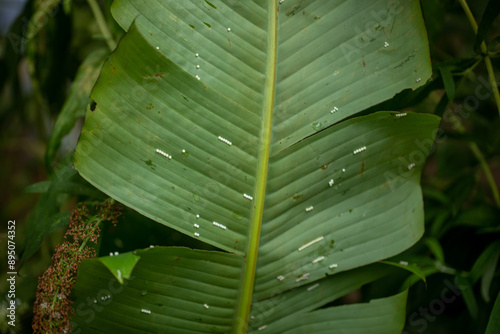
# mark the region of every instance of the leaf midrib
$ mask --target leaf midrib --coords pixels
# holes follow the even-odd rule
[[[257,174],[256,177],[256,185],[253,196],[254,200],[251,215],[247,247],[243,270],[239,301],[237,305],[237,311],[233,320],[233,324],[234,334],[246,333],[252,298],[259,243],[265,196],[271,140],[272,122],[275,88],[277,48],[277,1],[268,1],[268,26],[267,55],[263,104],[262,121],[262,125],[260,137]]]

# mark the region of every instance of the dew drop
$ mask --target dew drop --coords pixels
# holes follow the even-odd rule
[[[189,156],[189,153],[184,149],[181,151],[184,156],[187,157]]]
[[[199,192],[195,191],[194,193],[193,191],[193,199],[197,202],[199,202],[200,198],[200,196]]]
[[[142,290],[141,293],[142,296],[146,296],[148,292],[147,290]]]

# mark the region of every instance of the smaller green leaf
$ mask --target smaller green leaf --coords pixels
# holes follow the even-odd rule
[[[447,228],[446,223],[451,214],[449,210],[447,209],[440,209],[433,220],[430,229],[430,235],[438,238],[444,234],[446,232]]]
[[[452,203],[451,202],[448,196],[439,189],[434,187],[422,185],[422,191],[424,198],[434,200],[444,205],[449,205]]]
[[[475,44],[474,45],[474,50],[479,51],[481,43],[484,41],[493,23],[500,13],[500,2],[497,0],[489,0],[489,1],[485,9],[481,20],[478,27]]]
[[[95,198],[97,197],[101,197],[102,193],[92,187],[85,181],[77,175],[75,173],[75,179],[80,179],[76,181],[84,181],[82,182],[75,182],[69,181],[62,183],[47,180],[36,183],[29,186],[25,188],[25,192],[30,193],[46,193],[50,191],[74,195],[83,195]]]
[[[492,311],[489,320],[485,334],[495,334],[500,333],[500,292],[497,297]]]
[[[497,227],[499,211],[495,208],[488,205],[477,205],[460,212],[453,223],[454,226],[461,225],[461,226],[482,227],[488,228],[489,227]]]
[[[490,298],[489,293],[492,281],[497,267],[498,259],[500,255],[500,252],[497,252],[495,258],[491,261],[489,263],[482,277],[481,282],[481,294],[485,302],[488,303],[490,302]]]
[[[79,68],[69,94],[58,117],[50,136],[47,146],[45,158],[47,166],[49,169],[61,144],[62,137],[70,132],[74,126],[77,119],[85,115],[85,107],[91,102],[90,95],[91,90],[100,72],[101,67],[104,60],[107,55],[107,49],[99,49],[90,54],[83,62]]]
[[[496,241],[488,246],[478,258],[474,264],[471,270],[470,275],[470,279],[473,286],[480,277],[481,279],[481,294],[486,303],[490,301],[489,292],[490,288],[500,255],[500,241]]]
[[[27,235],[21,253],[21,258],[19,264],[19,269],[23,266],[26,261],[37,252],[45,236],[56,229],[63,227],[69,224],[71,212],[64,212],[52,214],[57,208],[54,204],[53,198],[47,195],[48,196],[42,196],[37,203],[35,208],[31,215],[28,223],[30,227],[28,229]],[[40,223],[39,227],[36,226],[36,222]]]
[[[295,318],[300,317],[304,314],[331,302],[351,292],[360,288],[364,285],[372,282],[390,274],[395,273],[398,269],[384,265],[378,264],[371,265],[332,275],[307,285],[281,293],[277,290],[274,296],[253,303],[252,306],[249,326],[255,330],[262,326],[272,324],[278,328]],[[273,313],[267,313],[268,305],[272,305],[273,309]]]
[[[449,67],[441,67],[440,70],[441,75],[448,99],[449,103],[452,104],[455,96],[455,85],[454,81],[453,76]]]
[[[445,263],[445,259],[443,250],[440,243],[439,242],[436,238],[431,237],[427,237],[424,241],[425,245],[426,244],[437,260],[444,264]]]
[[[421,280],[418,276],[414,275],[410,275],[410,276],[406,278],[404,282],[400,286],[403,287],[409,288]],[[429,267],[422,269],[422,271],[426,277],[428,277],[432,275],[441,272],[435,267]]]
[[[474,294],[473,287],[468,277],[461,275],[456,275],[456,281],[458,286],[461,292],[463,300],[465,301],[467,308],[472,319],[477,319],[479,312],[476,299]]]
[[[103,257],[97,259],[104,264],[121,284],[124,283],[123,279],[129,279],[134,268],[141,256],[138,256],[133,253],[125,253],[120,255]]]
[[[412,273],[420,279],[425,283],[426,283],[426,276],[419,266],[413,263],[409,263],[406,261],[400,260],[402,261],[397,262],[389,261],[380,261],[380,264],[381,263],[397,267],[403,269]]]
[[[285,333],[289,334],[296,333],[333,333],[354,334],[377,333],[401,333],[405,322],[407,289],[399,294],[386,298],[372,300],[368,303],[346,305],[322,309],[307,313],[299,317],[295,317],[280,326],[274,325],[265,328],[267,333]]]
[[[484,274],[492,264],[497,262],[500,254],[500,241],[496,241],[489,245],[478,258],[474,264],[470,272],[470,280],[472,284],[475,284],[479,278],[483,276]]]
[[[71,166],[71,159],[66,159],[62,164],[60,168],[51,175],[50,180],[39,183],[28,187],[29,192],[39,191],[43,194],[39,198],[28,220],[28,229],[26,237],[20,253],[21,257],[19,264],[20,269],[28,259],[35,254],[47,234],[61,227],[65,226],[69,223],[71,212],[60,212],[60,208],[70,197],[66,194],[72,191],[62,191],[63,188],[68,188],[73,182],[80,181],[82,189],[87,189],[90,193],[97,194],[95,190],[88,187],[85,188],[83,182],[88,185]]]
[[[41,181],[33,184],[25,188],[25,192],[28,193],[45,193],[49,190],[52,183],[51,181],[47,180],[43,181]]]

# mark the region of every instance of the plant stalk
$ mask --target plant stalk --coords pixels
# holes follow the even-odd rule
[[[247,332],[248,322],[252,300],[260,234],[264,204],[269,157],[271,141],[272,117],[275,92],[276,63],[277,51],[276,47],[277,43],[277,1],[270,1],[268,11],[268,28],[271,33],[267,41],[267,56],[265,89],[261,136],[261,140],[259,146],[258,166],[256,178],[256,188],[253,195],[254,201],[254,205],[251,216],[248,241],[242,276],[242,285],[233,327],[234,333],[239,334],[243,334]]]
[[[500,207],[500,197],[497,185],[491,171],[490,167],[476,143],[472,142],[469,146],[474,155],[479,162],[484,172],[490,187],[497,207]],[[480,46],[481,51],[484,55],[484,61],[488,74],[495,102],[499,114],[500,116],[500,95],[496,81],[494,71],[485,42],[483,41]],[[475,34],[477,35],[478,27],[477,23],[466,1],[467,0],[458,0],[464,11]],[[456,124],[460,124],[461,127],[455,126],[460,132],[465,132],[465,130],[458,119]]]
[[[81,252],[86,245],[89,240],[88,236],[87,238],[84,239],[81,245],[78,250],[78,252]],[[97,219],[96,229],[100,226],[103,220],[100,218]],[[89,221],[88,224],[92,223],[92,221]]]
[[[490,187],[497,207],[500,208],[500,196],[499,191],[490,168],[483,154],[475,142],[469,142],[468,144],[470,149],[476,158],[479,162],[482,168],[487,180]],[[452,125],[458,132],[462,134],[466,132],[466,130],[459,119],[453,114],[451,116],[453,120]]]
[[[500,115],[500,95],[496,81],[494,72],[490,56],[488,55],[488,51],[485,42],[483,41],[480,46],[481,51],[484,55],[484,59],[489,78],[493,94],[499,115]],[[467,4],[466,0],[458,0],[461,5],[470,24],[475,34],[477,35],[478,27],[477,23],[468,5]]]
[[[89,5],[91,9],[96,20],[96,22],[101,32],[102,33],[110,51],[112,51],[115,49],[116,45],[111,33],[107,26],[106,21],[96,0],[86,0]]]

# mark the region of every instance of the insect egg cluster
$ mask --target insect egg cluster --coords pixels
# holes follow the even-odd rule
[[[172,156],[159,149],[156,149],[156,153],[160,154],[169,159],[172,159]]]
[[[357,149],[353,151],[353,154],[357,154],[361,152],[366,150],[366,146],[364,146],[362,147]]]
[[[231,144],[233,143],[228,140],[220,136],[218,136],[218,139],[223,142],[230,146],[233,145]]]

